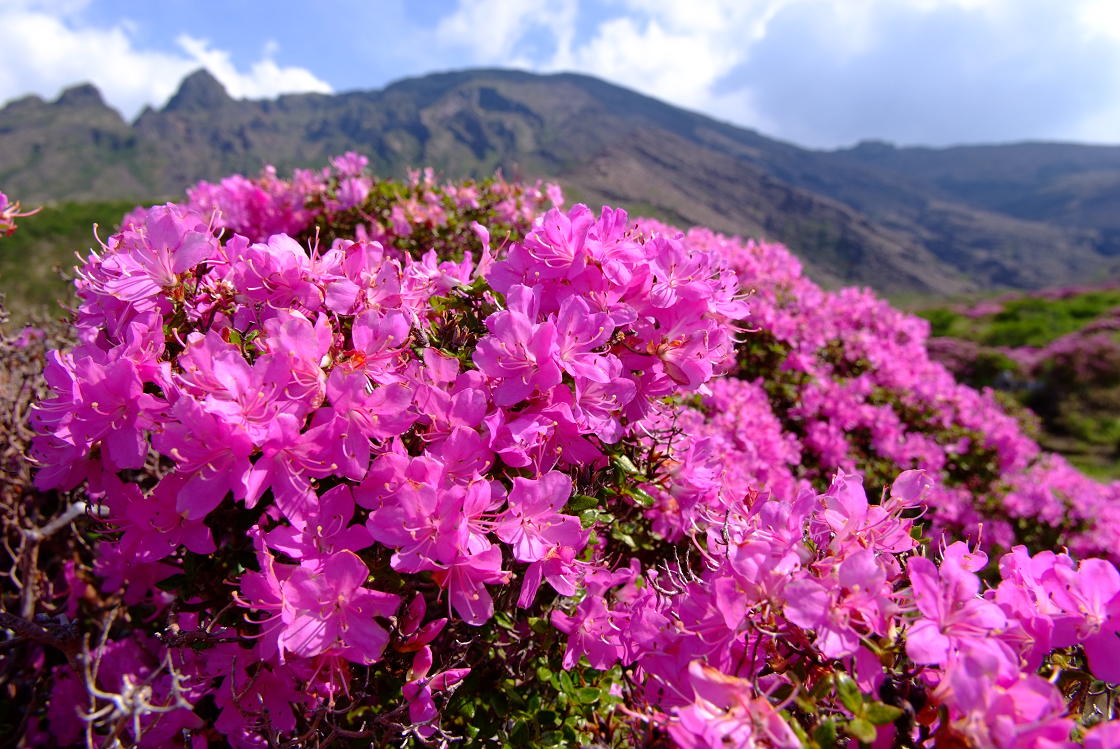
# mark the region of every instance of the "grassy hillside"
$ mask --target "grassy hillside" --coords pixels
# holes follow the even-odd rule
[[[964,339],[991,346],[1020,347],[1043,347],[1062,337],[1083,329],[1087,324],[1106,315],[1120,307],[1120,288],[1104,288],[1092,290],[1042,293],[1032,296],[1020,296],[985,303],[981,302],[966,310],[946,308],[927,309],[919,313],[931,323],[931,335]]]
[[[1039,441],[1048,449],[1063,453],[1083,470],[1101,476],[1120,478],[1120,287],[1056,289],[1031,295],[1009,296],[965,305],[933,307],[919,312],[931,325],[930,351],[962,380],[976,387],[992,387],[1039,416]]]
[[[106,201],[87,203],[67,203],[44,207],[39,213],[21,220],[18,231],[10,237],[0,239],[0,291],[6,296],[6,306],[11,314],[13,325],[27,320],[35,311],[43,311],[52,316],[71,300],[70,269],[76,264],[75,251],[84,254],[98,245],[91,228],[95,224],[101,226],[100,233],[103,238],[111,234],[123,215],[135,206],[132,201]]]

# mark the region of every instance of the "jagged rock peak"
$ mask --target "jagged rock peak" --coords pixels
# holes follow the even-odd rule
[[[13,112],[39,108],[45,106],[45,102],[39,95],[30,94],[9,101],[0,108],[0,112]]]
[[[102,108],[107,107],[99,90],[91,84],[85,83],[65,89],[54,103],[59,106],[74,107],[97,107]]]
[[[200,69],[185,77],[178,90],[165,107],[163,111],[179,111],[195,109],[214,109],[233,100],[219,81],[207,69]]]

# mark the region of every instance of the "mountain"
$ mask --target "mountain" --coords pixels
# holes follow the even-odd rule
[[[128,124],[88,85],[68,89],[54,103],[27,96],[0,109],[0,186],[29,205],[42,201],[174,197],[198,179],[214,180],[232,172],[254,174],[267,162],[286,168],[323,165],[329,156],[353,149],[368,155],[377,174],[400,177],[408,167],[431,165],[447,177],[484,176],[501,167],[507,175],[558,180],[572,200],[618,204],[683,225],[702,224],[719,231],[784,241],[799,252],[812,276],[826,284],[861,283],[888,293],[915,292],[950,294],[1000,287],[1027,288],[1097,279],[1120,270],[1120,148],[1040,144],[941,149],[901,149],[877,142],[839,151],[809,150],[678,108],[591,77],[572,74],[539,75],[508,70],[470,70],[402,80],[377,91],[282,96],[273,100],[235,100],[204,70],[190,75],[163,109],[148,109]]]

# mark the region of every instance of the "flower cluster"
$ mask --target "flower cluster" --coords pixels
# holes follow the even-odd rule
[[[589,596],[570,614],[556,613],[557,626],[569,633],[567,663],[584,656],[601,669],[618,660],[641,670],[645,702],[656,714],[669,715],[670,734],[683,746],[800,746],[811,739],[803,721],[788,723],[779,718],[775,702],[800,719],[813,715],[818,727],[839,724],[856,740],[886,744],[955,741],[971,746],[1030,746],[1043,737],[1053,746],[1068,746],[1072,728],[1061,689],[1037,673],[1051,651],[1082,644],[1091,676],[1116,683],[1120,658],[1120,574],[1112,564],[1095,558],[1076,563],[1067,555],[1016,549],[999,560],[1000,584],[983,592],[977,573],[986,567],[987,555],[958,541],[943,550],[940,566],[919,553],[908,513],[930,489],[931,480],[920,470],[899,475],[883,503],[869,504],[858,475],[837,474],[825,495],[803,492],[792,504],[761,493],[730,502],[690,539],[694,554],[662,569],[616,576],[601,585],[612,589],[608,604]]]
[[[1106,744],[1117,730],[1110,701],[1094,714],[1088,692],[1116,679],[1120,576],[1109,561],[1081,557],[1109,546],[1116,525],[1091,514],[1116,506],[1104,493],[1089,508],[1059,509],[1054,525],[1075,521],[1071,556],[1026,546],[1014,521],[1092,483],[1055,486],[1046,460],[990,398],[958,385],[922,352],[923,326],[861,292],[824,293],[804,279],[785,250],[637,220],[617,209],[541,209],[558,190],[493,181],[441,186],[425,171],[403,184],[374,180],[350,153],[325,170],[199,185],[188,202],[135,210],[78,272],[75,346],[50,353],[44,376],[50,391],[33,413],[39,490],[79,493],[90,509],[84,550],[58,573],[56,606],[83,622],[111,610],[94,647],[55,663],[50,702],[28,729],[75,741],[83,732],[123,737],[142,746],[372,741],[645,744],[656,731],[687,747],[833,745],[840,731],[860,742],[971,742],[979,746]],[[980,545],[961,542],[981,519],[997,526]],[[968,465],[976,441],[992,465]],[[1007,548],[994,570],[984,548]]]
[[[870,487],[879,491],[904,469],[923,469],[935,480],[926,500],[932,534],[949,540],[967,538],[997,552],[1023,543],[1039,550],[1063,544],[1078,554],[1114,557],[1120,545],[1120,527],[1110,521],[1120,508],[1120,484],[1100,484],[1077,472],[1061,457],[1043,453],[991,390],[978,391],[960,383],[925,351],[930,326],[923,320],[894,309],[865,290],[824,291],[802,275],[796,260],[780,245],[730,240],[702,228],[687,232],[689,243],[726,256],[750,296],[754,334],[743,337],[733,378],[714,383],[711,394],[683,417],[685,431],[710,437],[715,452],[730,450],[738,454],[732,469],[739,488],[764,487],[790,501],[801,486],[823,489],[836,469],[861,473]]]
[[[531,606],[542,582],[561,595],[574,595],[597,564],[585,554],[590,531],[563,509],[573,494],[573,474],[606,465],[608,447],[636,428],[664,395],[697,390],[732,358],[732,321],[747,315],[731,273],[712,256],[694,252],[676,237],[637,235],[622,211],[553,210],[500,260],[493,258],[482,226],[483,256],[440,261],[433,252],[417,258],[371,240],[336,240],[327,250],[309,250],[284,233],[256,243],[239,233],[217,236],[215,219],[169,204],[134,213],[80,271],[77,347],[52,354],[45,373],[54,393],[34,413],[39,488],[69,490],[83,482],[115,535],[101,544],[96,566],[106,591],[124,584],[126,604],[165,607],[169,602],[158,588],[200,558],[247,566],[230,591],[189,589],[218,611],[230,599],[258,624],[252,648],[229,645],[179,668],[227,699],[241,687],[228,674],[228,659],[267,663],[273,678],[295,680],[310,670],[336,675],[351,663],[369,666],[381,661],[405,594],[416,602],[411,619],[422,620],[427,597],[448,602],[444,618],[395,626],[393,648],[416,654],[404,691],[415,713],[431,719],[431,642],[449,616],[476,627],[494,616],[491,588],[520,579],[519,605]],[[225,713],[221,729],[236,742],[260,728],[260,712],[243,707],[239,720]],[[391,591],[370,586],[371,565],[387,562]],[[153,462],[161,467],[156,481],[131,480]],[[216,518],[240,515],[236,537]]]

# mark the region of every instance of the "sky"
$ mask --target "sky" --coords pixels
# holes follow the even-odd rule
[[[1120,0],[319,0],[149,0],[0,0],[0,103],[31,93],[53,100],[67,86],[91,81],[126,118],[134,118],[145,105],[162,107],[188,72],[207,67],[236,98],[267,98],[290,92],[332,92],[379,88],[401,78],[470,67],[508,67],[541,72],[574,71],[594,75],[683,107],[809,147],[835,148],[870,139],[929,146],[1036,139],[1120,144]]]

